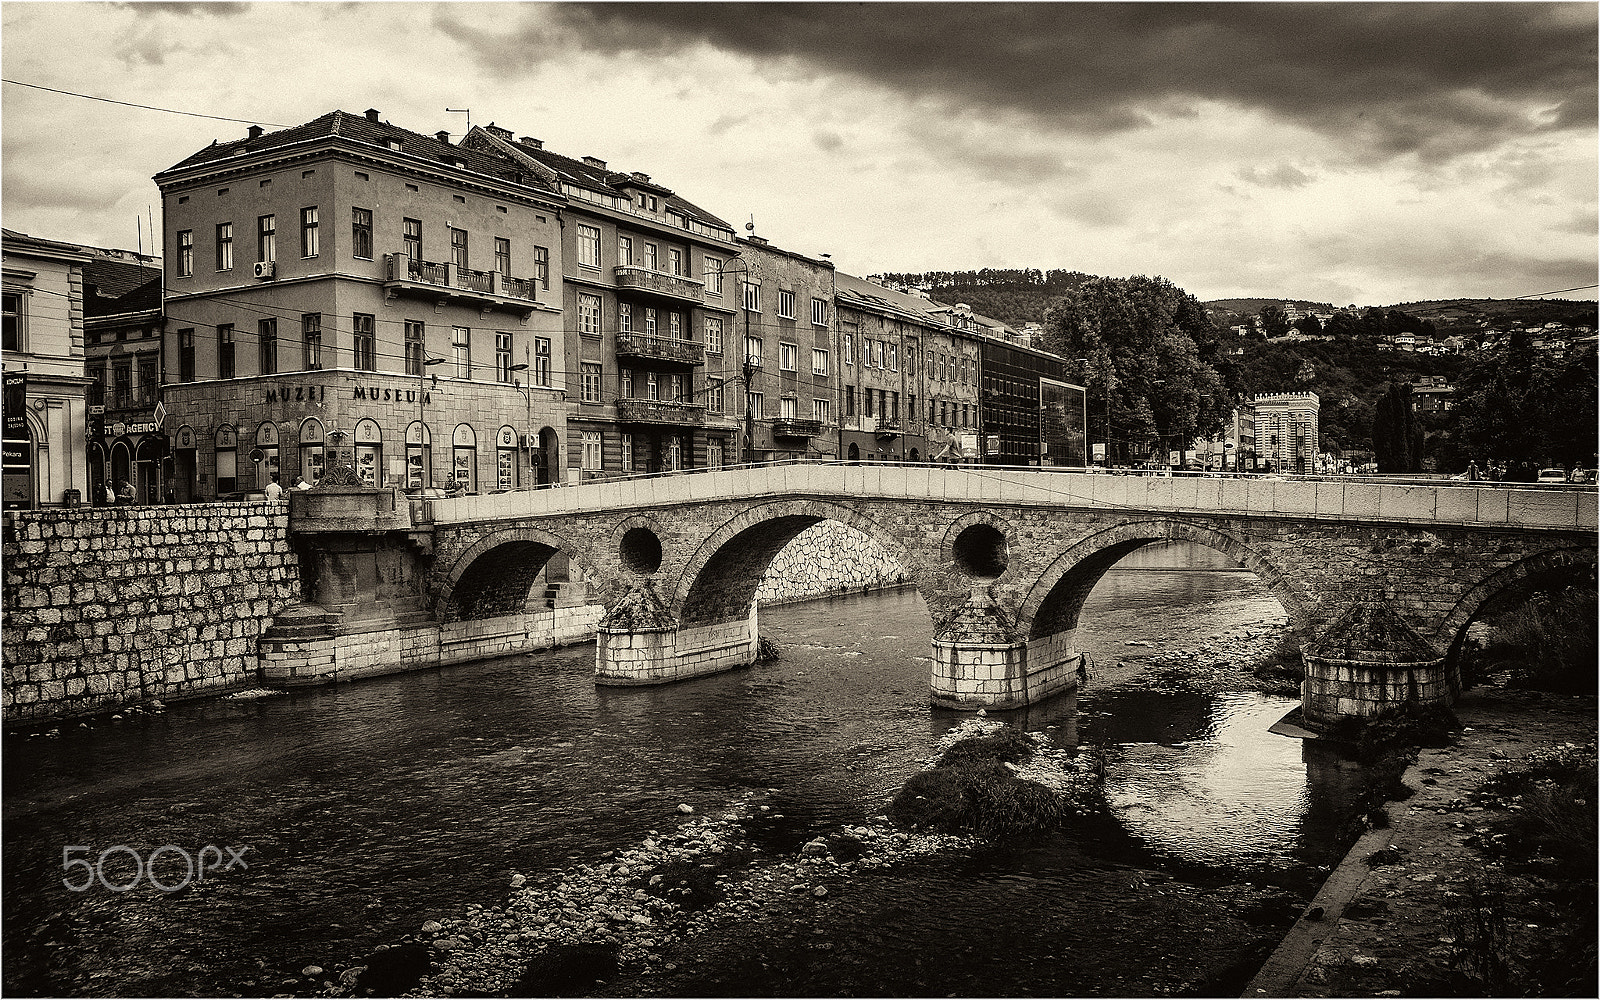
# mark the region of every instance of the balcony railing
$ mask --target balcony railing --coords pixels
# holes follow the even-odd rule
[[[698,404],[670,401],[625,398],[616,400],[618,419],[623,422],[691,426],[699,426],[704,422],[705,406]]]
[[[411,259],[408,254],[390,254],[385,256],[386,267],[385,292],[391,298],[400,293],[440,299],[457,299],[483,306],[505,308],[528,313],[538,304],[534,280],[511,277],[495,271],[482,271],[459,267],[454,264]]]
[[[807,438],[821,435],[824,426],[821,421],[813,419],[780,418],[773,421],[772,430],[774,436],[786,438]]]
[[[616,352],[619,357],[672,362],[694,366],[703,365],[705,361],[704,346],[696,342],[630,333],[616,335]]]
[[[618,265],[614,271],[615,284],[620,288],[641,290],[695,302],[702,302],[704,298],[704,282],[694,279],[656,271],[638,265]]]
[[[900,435],[900,420],[896,417],[880,417],[876,421],[876,433],[879,438],[892,438]]]

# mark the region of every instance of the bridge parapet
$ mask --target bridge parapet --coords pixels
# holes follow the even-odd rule
[[[509,520],[700,502],[751,500],[779,495],[1117,509],[1369,522],[1593,530],[1599,526],[1596,489],[1525,488],[1457,483],[1431,485],[1385,483],[1351,478],[1347,481],[1278,480],[1259,477],[1220,478],[1104,475],[1024,469],[798,463],[624,479],[554,488],[428,502],[436,523]]]

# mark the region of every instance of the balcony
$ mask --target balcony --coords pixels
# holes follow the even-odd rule
[[[700,303],[704,301],[704,283],[698,280],[656,271],[637,265],[620,265],[614,268],[614,279],[618,289],[629,289],[650,292],[678,300]]]
[[[626,398],[615,401],[619,422],[629,423],[698,427],[704,423],[705,409],[704,405],[670,401]]]
[[[619,359],[628,359],[639,361],[667,362],[691,366],[699,366],[705,363],[704,345],[690,341],[629,333],[619,333],[616,337],[616,353]]]
[[[812,419],[780,418],[773,421],[772,432],[775,437],[786,438],[809,438],[819,436],[823,433],[823,425],[821,421]]]
[[[878,417],[876,421],[875,434],[880,439],[891,439],[897,437],[901,433],[900,420],[896,417]]]
[[[411,259],[407,254],[385,254],[386,271],[384,285],[386,297],[390,299],[403,295],[439,301],[453,301],[477,307],[485,313],[497,309],[518,313],[525,317],[538,307],[533,280],[507,276],[494,271],[478,271],[453,264]]]

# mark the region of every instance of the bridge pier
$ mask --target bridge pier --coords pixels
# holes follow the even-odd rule
[[[1302,716],[1310,729],[1324,729],[1342,718],[1367,719],[1388,709],[1408,704],[1449,706],[1460,692],[1459,676],[1445,657],[1398,615],[1383,598],[1374,598],[1350,607],[1319,637],[1303,650],[1305,677],[1302,687]]]
[[[1075,629],[1026,641],[1016,640],[1009,616],[985,594],[975,594],[936,634],[933,643],[933,670],[929,688],[934,706],[967,711],[1013,709],[1035,704],[1078,685],[1086,660],[1074,647]]]
[[[757,613],[754,605],[745,619],[682,628],[647,582],[630,593],[607,614],[597,630],[595,680],[599,685],[622,686],[662,684],[726,671],[754,663],[758,653]]]

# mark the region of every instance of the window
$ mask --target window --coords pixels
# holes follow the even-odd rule
[[[599,338],[601,332],[600,325],[600,318],[601,300],[599,296],[581,292],[578,296],[579,328],[580,334]]]
[[[424,369],[425,324],[421,321],[406,320],[404,329],[405,371],[407,375],[422,376]]]
[[[319,248],[319,215],[318,208],[314,206],[302,209],[301,232],[301,243],[302,257],[313,257],[318,256]]]
[[[258,218],[258,261],[263,262],[275,261],[275,215],[265,215]]]
[[[577,239],[578,263],[583,266],[596,268],[600,267],[600,230],[596,227],[579,224],[577,228]]]
[[[671,339],[676,340],[683,339],[681,316],[678,312],[672,311],[667,314],[668,320],[668,333]]]
[[[658,248],[656,244],[649,242],[645,242],[644,249],[643,264],[645,268],[651,271],[658,271]]]
[[[824,398],[813,398],[813,419],[825,424],[831,422],[831,400]]]
[[[908,375],[915,375],[915,350],[914,346],[908,344],[905,353],[905,358],[906,370]]]
[[[721,414],[724,410],[724,387],[722,379],[707,379],[705,394],[707,410],[714,414]]]
[[[867,417],[874,417],[874,391],[870,388],[864,387],[862,393],[863,415]]]
[[[581,382],[580,401],[590,403],[597,403],[601,401],[602,367],[599,363],[582,363],[580,367],[581,371]]]
[[[631,304],[627,303],[619,303],[618,308],[618,328],[620,333],[628,334],[632,332],[632,315]]]
[[[376,371],[375,317],[371,314],[354,313],[353,318],[353,365],[357,370],[368,371]]]
[[[813,325],[826,325],[828,320],[827,317],[827,300],[813,297],[811,300],[811,313]]]
[[[884,367],[884,343],[880,341],[872,341],[872,360],[873,366],[880,369]]]
[[[851,386],[846,386],[845,391],[845,416],[854,416],[856,411],[855,402],[855,387]]]
[[[277,370],[277,318],[260,319],[258,325],[258,352],[259,374],[275,374]]]
[[[651,400],[656,401],[661,400],[659,378],[655,372],[647,373],[645,398]]]
[[[624,236],[619,235],[618,240],[618,262],[619,266],[627,266],[632,265],[633,261],[632,246],[632,237]]]
[[[352,208],[352,256],[361,259],[371,259],[373,255],[373,222],[371,210],[360,208]]]
[[[551,339],[546,337],[538,337],[535,341],[535,356],[534,367],[531,377],[532,384],[548,388],[552,383]]]
[[[677,276],[682,276],[682,253],[679,249],[669,248],[668,253],[668,270],[670,274]]]
[[[843,356],[845,364],[853,366],[854,362],[853,345],[853,337],[850,333],[843,336]]]
[[[759,419],[764,413],[764,393],[756,391],[747,391],[747,413]]]
[[[778,293],[778,317],[791,319],[795,318],[795,293],[791,290],[780,289]]]
[[[235,377],[235,333],[233,324],[221,324],[217,326],[218,349],[218,378],[229,379]]]
[[[511,253],[510,240],[506,238],[496,237],[494,241],[495,249],[495,270],[503,276],[509,277],[511,273]]]
[[[585,471],[600,471],[603,466],[602,434],[598,431],[583,431],[582,437],[581,468]]]
[[[707,353],[721,354],[723,350],[723,327],[721,317],[709,317],[705,318],[705,349]]]
[[[406,255],[412,263],[420,263],[422,259],[422,224],[420,220],[405,218],[403,222],[403,238]]]
[[[504,383],[509,383],[513,381],[512,374],[510,370],[512,363],[512,337],[510,333],[495,332],[495,348],[497,381]]]
[[[763,346],[762,341],[759,337],[745,336],[745,364],[760,368],[763,364]]]
[[[631,369],[621,369],[619,372],[619,398],[634,398],[633,374]]]
[[[180,329],[177,334],[179,349],[179,380],[183,382],[191,382],[195,380],[195,354],[194,337],[195,331],[191,329]]]
[[[743,286],[743,304],[746,311],[761,312],[760,298],[761,287],[759,282],[744,281]]]
[[[684,389],[683,376],[678,374],[673,374],[668,377],[669,398],[674,402],[684,402]]]
[[[787,396],[780,397],[780,418],[784,420],[793,420],[797,419],[797,397]]]
[[[143,356],[138,361],[138,380],[137,384],[138,400],[140,404],[152,404],[156,401],[158,380],[157,373],[157,359],[152,356]]]
[[[319,370],[323,368],[322,347],[322,338],[320,324],[320,313],[311,313],[302,315],[303,370]]]
[[[182,230],[177,233],[178,245],[178,254],[176,264],[176,274],[180,277],[192,276],[193,270],[193,230]]]
[[[448,226],[451,246],[451,260],[457,268],[465,270],[469,268],[468,237],[467,231]]]
[[[887,345],[887,359],[888,367],[892,370],[899,371],[897,356],[897,345],[891,343]]]
[[[724,464],[724,445],[719,439],[707,442],[707,467],[714,469],[722,468]]]
[[[705,291],[708,295],[721,296],[723,288],[722,259],[706,256],[704,260],[704,269]]]
[[[647,336],[654,337],[657,333],[657,310],[653,307],[645,307],[645,326],[644,331]]]
[[[550,286],[549,252],[547,247],[538,246],[534,247],[535,260],[535,278],[543,289],[549,290]]]
[[[673,435],[668,438],[667,461],[667,471],[679,471],[682,467],[681,461],[682,451],[681,436]]]
[[[231,270],[233,266],[233,233],[231,221],[216,225],[216,270],[221,271]]]
[[[128,408],[132,403],[132,369],[131,362],[124,361],[113,365],[113,408]]]
[[[829,352],[825,349],[817,348],[813,350],[813,372],[815,375],[826,376],[829,374]]]
[[[466,327],[452,326],[452,356],[454,363],[456,378],[471,379],[471,329]]]
[[[780,371],[797,371],[798,346],[794,344],[780,342]]]
[[[634,470],[633,437],[632,433],[621,433],[620,438],[620,470],[628,474]]]
[[[889,392],[889,409],[888,414],[891,419],[898,421],[900,413],[900,404],[899,393],[896,389]]]

